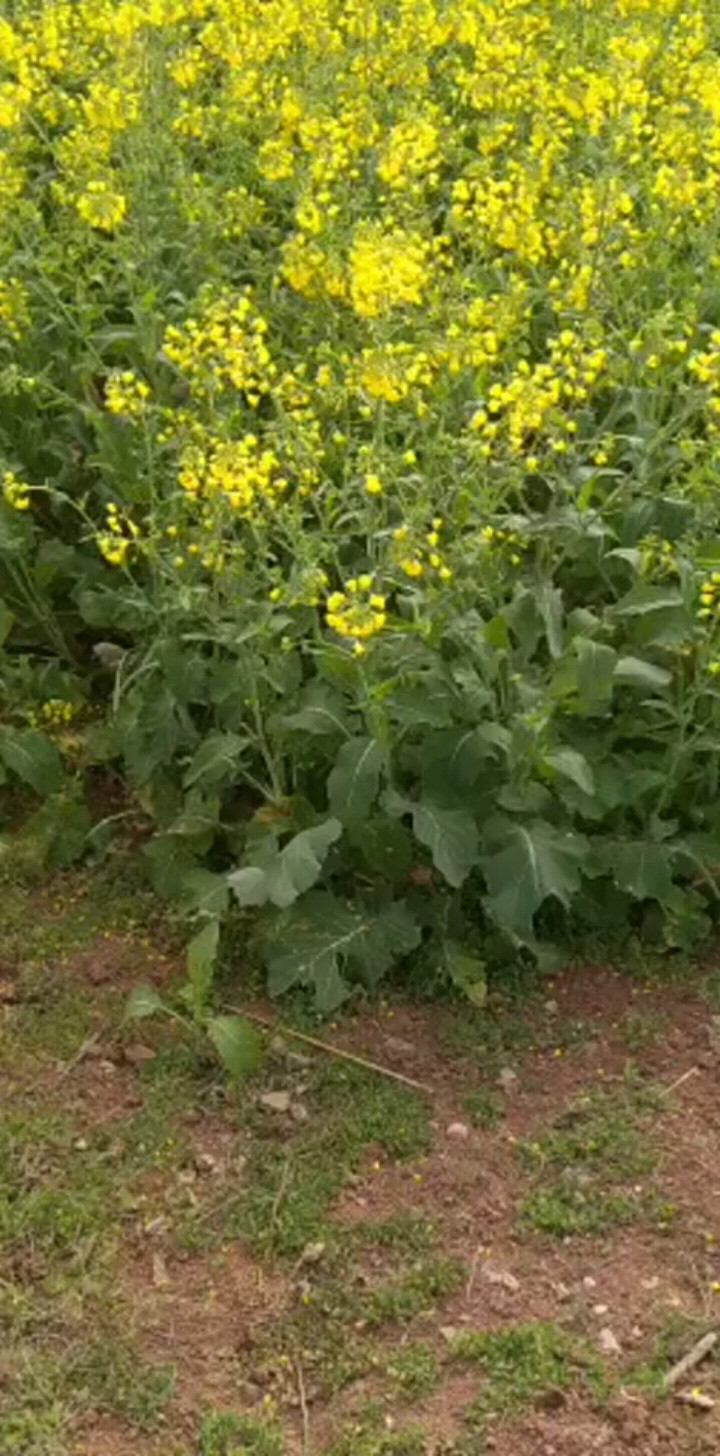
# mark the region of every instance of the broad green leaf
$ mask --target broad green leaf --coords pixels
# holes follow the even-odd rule
[[[231,873],[228,877],[228,883],[232,888],[241,907],[261,906],[267,902],[268,896],[268,889],[265,871],[257,866],[247,866]]]
[[[344,702],[340,695],[332,690],[329,685],[317,681],[310,686],[298,711],[281,719],[283,727],[317,736],[348,736],[349,730]]]
[[[567,906],[571,896],[579,888],[584,859],[588,851],[587,842],[582,836],[558,830],[544,821],[535,821],[526,825],[509,825],[496,852],[483,856],[481,861],[489,891],[488,908],[498,924],[522,937],[531,937],[533,932],[533,916],[547,897],[554,896]]]
[[[478,843],[477,827],[471,814],[466,810],[441,808],[429,800],[422,800],[413,807],[413,828],[417,839],[429,848],[435,866],[450,885],[457,888],[463,883],[477,859]]]
[[[543,581],[533,590],[537,608],[543,621],[548,648],[552,658],[557,659],[562,655],[564,642],[563,619],[563,594],[548,581]]]
[[[421,940],[421,930],[404,901],[396,901],[380,911],[370,919],[365,918],[362,929],[348,951],[348,959],[360,972],[364,981],[374,987],[396,961],[418,947]]]
[[[481,958],[466,950],[456,942],[447,941],[442,949],[445,969],[452,983],[474,1006],[481,1007],[485,1004],[487,997],[486,964]]]
[[[411,835],[406,825],[386,816],[376,815],[350,832],[351,843],[361,852],[367,866],[374,875],[380,875],[389,880],[401,880],[407,873],[413,863],[414,847]]]
[[[187,952],[187,964],[188,982],[186,998],[195,1016],[199,1017],[208,1003],[211,991],[216,963],[220,929],[219,920],[209,920],[197,933],[190,942]]]
[[[229,899],[229,890],[226,876],[199,867],[186,872],[182,884],[182,900],[189,910],[197,914],[220,917],[227,911]]]
[[[337,818],[331,818],[296,835],[278,852],[276,841],[271,841],[261,864],[243,868],[229,875],[228,882],[242,905],[261,905],[269,901],[280,909],[287,908],[302,894],[317,882],[330,846],[342,836],[343,826]]]
[[[238,762],[250,740],[234,733],[212,732],[202,742],[193,757],[183,779],[183,786],[187,789],[196,784],[207,786],[224,785],[231,782],[234,777]]]
[[[13,625],[15,618],[13,614],[4,601],[0,600],[0,647],[7,640]]]
[[[60,790],[63,778],[62,759],[55,745],[42,734],[31,730],[20,732],[6,730],[0,738],[0,755],[7,767],[42,796],[48,796]]]
[[[365,737],[351,739],[340,748],[334,767],[328,778],[328,797],[331,813],[344,825],[353,826],[365,820],[377,796],[381,770],[385,760],[385,752],[377,740]]]
[[[574,644],[577,657],[577,686],[578,694],[584,706],[589,709],[607,704],[612,697],[613,675],[618,656],[612,647],[588,638],[577,638]]]
[[[403,727],[429,727],[444,728],[452,722],[454,699],[452,691],[447,682],[438,673],[425,673],[421,682],[396,688],[387,702],[388,717]]]
[[[615,667],[613,676],[615,683],[634,686],[646,691],[661,691],[669,686],[672,680],[672,676],[670,672],[644,660],[631,656],[626,656],[619,659]]]
[[[544,756],[543,763],[552,774],[567,779],[574,784],[587,795],[592,795],[595,791],[595,782],[593,772],[587,760],[581,753],[568,747],[563,747]]]
[[[335,1009],[349,995],[349,987],[341,972],[351,966],[370,984],[374,985],[396,960],[420,944],[421,931],[404,902],[395,902],[378,911],[363,906],[348,904],[325,892],[312,893],[290,910],[273,931],[273,943],[266,945],[265,957],[269,972],[269,991],[275,997],[296,984],[314,987],[317,1008],[326,1013]]]
[[[353,945],[368,927],[362,915],[330,894],[320,891],[306,897],[276,926],[276,940],[283,948],[268,947],[266,951],[268,970],[268,990],[275,997],[296,984],[314,987],[318,1008],[326,1012],[333,1010],[350,992],[340,973],[340,966],[347,958]]]
[[[245,1018],[238,1016],[218,1016],[207,1022],[207,1033],[223,1064],[232,1077],[240,1078],[252,1074],[260,1065],[263,1052],[263,1043],[258,1033]]]
[[[612,615],[624,617],[641,616],[670,608],[685,607],[681,592],[675,588],[644,583],[639,583],[619,602],[611,609]]]
[[[423,747],[421,765],[423,784],[432,798],[432,791],[450,790],[465,793],[476,783],[485,765],[494,753],[494,745],[490,744],[479,727],[452,729],[430,736]]]
[[[618,886],[638,899],[656,899],[662,904],[672,895],[671,852],[665,845],[651,841],[633,840],[628,842],[613,843],[608,852],[608,866],[612,871]]]
[[[150,983],[139,985],[133,989],[126,1004],[125,1013],[125,1020],[137,1020],[147,1018],[165,1010],[163,1000],[159,992]]]

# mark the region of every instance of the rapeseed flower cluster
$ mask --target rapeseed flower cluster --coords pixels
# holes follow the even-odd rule
[[[538,507],[601,511],[619,489],[635,490],[637,442],[655,427],[672,435],[664,457],[671,488],[713,507],[720,421],[720,336],[712,279],[718,271],[717,198],[720,191],[720,10],[707,0],[354,0],[18,0],[0,23],[0,390],[35,398],[32,426],[19,409],[2,411],[0,447],[5,505],[24,513],[53,471],[83,513],[106,564],[153,570],[153,589],[232,613],[243,596],[313,613],[316,628],[365,645],[387,633],[394,592],[411,596],[416,619],[479,581],[491,554],[515,569],[534,560],[535,546],[502,521]],[[643,578],[660,582],[674,571],[672,550],[647,542],[648,525],[638,523]],[[31,444],[58,426],[48,452]]]

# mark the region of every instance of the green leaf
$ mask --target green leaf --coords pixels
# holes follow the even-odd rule
[[[669,899],[673,891],[673,885],[670,865],[671,852],[665,845],[651,841],[633,840],[613,844],[608,848],[607,861],[619,888],[631,894],[637,899],[654,899],[662,903]]]
[[[613,676],[615,683],[637,687],[645,691],[661,691],[668,687],[672,680],[672,674],[668,671],[644,660],[631,656],[626,656],[619,659],[615,667]]]
[[[315,826],[302,831],[292,838],[282,851],[278,851],[276,841],[272,839],[260,864],[243,868],[228,875],[228,882],[242,905],[261,905],[269,901],[281,909],[288,907],[302,894],[317,882],[330,846],[342,836],[343,826],[337,818],[331,818]]]
[[[481,958],[467,951],[458,942],[446,941],[443,950],[444,967],[452,983],[475,1007],[481,1007],[485,1004],[487,997],[486,964]]]
[[[363,928],[347,953],[348,959],[359,971],[364,981],[373,988],[397,960],[417,948],[421,940],[421,930],[404,901],[396,901],[380,911],[370,920],[365,919]]]
[[[268,969],[268,990],[275,997],[296,984],[314,987],[317,1007],[326,1013],[334,1010],[349,993],[349,987],[340,974],[340,965],[348,956],[353,945],[368,927],[359,913],[327,893],[319,891],[308,896],[275,927],[275,934],[285,948],[278,950],[270,949],[265,953]]]
[[[376,815],[350,832],[351,843],[361,852],[367,866],[374,875],[393,880],[401,880],[407,873],[413,863],[414,847],[409,829],[399,822],[386,816]]]
[[[0,739],[0,755],[7,767],[43,797],[57,792],[61,786],[63,778],[62,759],[55,745],[43,734],[29,730],[21,732],[6,731]]]
[[[578,694],[586,710],[591,710],[596,707],[606,705],[612,697],[613,675],[617,659],[617,655],[613,648],[586,638],[576,638],[574,645],[577,656],[577,686]]]
[[[557,659],[562,655],[564,642],[563,621],[563,597],[561,591],[553,587],[549,581],[543,581],[538,584],[534,591],[535,602],[543,622],[549,651],[552,658]]]
[[[325,1013],[333,1011],[349,994],[349,986],[342,973],[348,967],[355,969],[368,984],[374,985],[397,959],[415,948],[420,943],[421,931],[404,902],[395,902],[379,910],[345,903],[325,891],[317,891],[308,896],[284,916],[273,929],[273,942],[266,945],[265,958],[268,966],[270,995],[276,996],[298,984],[314,987],[317,1008]]]
[[[200,783],[206,786],[223,785],[233,781],[239,760],[250,740],[234,733],[212,732],[202,742],[193,757],[183,779],[183,785],[186,789]]]
[[[595,782],[593,772],[587,760],[581,753],[568,747],[563,747],[543,757],[543,764],[553,774],[569,780],[584,793],[588,795],[593,795],[595,791]]]
[[[385,759],[385,752],[376,739],[362,737],[351,739],[340,748],[334,767],[328,778],[328,799],[332,814],[346,826],[354,826],[367,818],[369,811],[377,796],[380,775]]]
[[[581,836],[568,832],[561,832],[542,820],[525,825],[509,825],[496,852],[484,856],[481,861],[489,891],[488,908],[498,924],[522,937],[531,937],[533,933],[533,915],[548,896],[554,896],[567,906],[571,896],[579,887],[583,864],[588,852],[587,841]]]
[[[184,875],[182,883],[182,902],[192,912],[213,917],[220,917],[227,911],[229,899],[229,889],[226,876],[199,867],[190,870]]]
[[[15,620],[15,617],[4,601],[0,598],[0,647],[7,640]]]
[[[231,873],[228,877],[228,883],[232,888],[239,903],[243,907],[250,907],[261,906],[268,902],[268,888],[265,870],[257,866],[247,866]]]
[[[186,999],[194,1015],[199,1018],[206,1007],[210,996],[217,956],[220,929],[219,920],[210,920],[197,933],[190,942],[187,952],[187,963],[188,983],[185,989]]]
[[[227,1071],[234,1077],[239,1078],[252,1074],[259,1066],[262,1060],[263,1044],[260,1036],[245,1018],[238,1016],[218,1016],[209,1021],[207,1025],[207,1034]]]
[[[479,727],[452,729],[431,735],[423,746],[421,764],[423,783],[432,799],[434,789],[437,795],[448,788],[462,794],[471,789],[477,781],[485,765],[494,755],[494,745],[490,744]]]
[[[125,1020],[134,1020],[145,1019],[161,1012],[165,1009],[163,1000],[158,991],[150,983],[145,983],[134,988],[130,995],[126,1004],[125,1015]]]
[[[417,839],[429,848],[435,866],[450,885],[456,888],[463,883],[477,859],[478,835],[476,824],[471,814],[467,810],[441,808],[429,800],[422,800],[413,807],[413,828]]]
[[[283,727],[317,736],[347,736],[349,731],[343,698],[326,684],[317,681],[309,686],[304,696],[304,701],[297,712],[285,716],[280,720]]]

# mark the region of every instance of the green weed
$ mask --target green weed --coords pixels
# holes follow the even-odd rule
[[[376,1327],[390,1323],[410,1321],[421,1313],[431,1310],[439,1301],[455,1292],[461,1286],[464,1272],[462,1266],[456,1261],[448,1259],[436,1259],[418,1262],[410,1271],[399,1279],[371,1291],[363,1302],[363,1316],[369,1326]]]
[[[368,1148],[375,1147],[388,1158],[399,1159],[421,1155],[429,1147],[429,1123],[426,1103],[411,1091],[387,1083],[362,1069],[323,1068],[307,1097],[310,1108],[310,1122],[293,1132],[252,1143],[245,1179],[246,1193],[225,1213],[224,1229],[226,1236],[243,1236],[255,1250],[286,1256],[298,1256],[307,1243],[327,1236],[329,1209],[341,1191],[349,1174],[360,1166]]]
[[[548,1390],[569,1388],[580,1370],[587,1370],[587,1359],[580,1360],[580,1355],[570,1338],[554,1323],[538,1322],[513,1326],[503,1330],[479,1333],[467,1332],[456,1337],[450,1349],[451,1359],[480,1366],[484,1386],[468,1411],[468,1420],[473,1424],[482,1426],[490,1420],[515,1416],[531,1406]]]
[[[595,1092],[564,1112],[544,1134],[520,1148],[521,1159],[536,1173],[536,1185],[522,1203],[521,1218],[526,1225],[557,1236],[599,1232],[632,1221],[650,1211],[651,1199],[647,1190],[636,1191],[637,1180],[647,1177],[655,1167],[656,1156],[648,1141],[647,1111],[653,1099],[640,1088],[629,1085],[620,1093]]]
[[[441,1368],[436,1355],[431,1346],[421,1343],[415,1343],[400,1347],[390,1358],[387,1368],[388,1375],[398,1390],[407,1398],[418,1398],[427,1394],[437,1387],[441,1380]]]
[[[488,1130],[495,1128],[503,1120],[504,1112],[499,1100],[489,1089],[480,1087],[476,1089],[465,1098],[464,1106],[473,1126]]]
[[[277,1425],[272,1422],[230,1412],[209,1411],[202,1419],[199,1437],[199,1456],[282,1456],[284,1445],[282,1433]]]

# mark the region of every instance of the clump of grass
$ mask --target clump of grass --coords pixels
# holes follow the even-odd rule
[[[646,1177],[655,1167],[657,1157],[649,1144],[646,1114],[653,1100],[643,1088],[629,1084],[620,1092],[593,1092],[562,1114],[544,1134],[520,1147],[520,1155],[526,1165],[536,1172],[536,1184],[522,1204],[521,1219],[527,1226],[561,1237],[577,1234],[594,1233],[629,1222],[648,1213],[653,1200],[647,1190],[637,1188],[637,1180]]]
[[[370,1292],[363,1304],[363,1317],[369,1326],[376,1327],[389,1323],[409,1321],[425,1311],[432,1309],[438,1301],[451,1295],[461,1286],[464,1275],[463,1267],[456,1261],[448,1259],[437,1259],[418,1262],[410,1271],[401,1278],[379,1287]]]
[[[199,1456],[283,1456],[284,1442],[282,1431],[274,1422],[231,1412],[208,1411],[202,1419],[199,1436]]]
[[[390,1084],[361,1069],[332,1067],[322,1067],[307,1099],[312,1103],[309,1123],[266,1141],[254,1141],[245,1174],[245,1194],[225,1213],[225,1235],[245,1237],[253,1249],[264,1254],[298,1257],[307,1243],[330,1235],[328,1211],[341,1191],[349,1174],[360,1166],[368,1148],[373,1146],[390,1159],[407,1159],[427,1152],[430,1136],[428,1108],[422,1099],[410,1091]]]
[[[474,1090],[465,1097],[464,1107],[473,1126],[487,1130],[491,1130],[500,1124],[504,1117],[504,1111],[498,1098],[487,1088],[480,1087]]]
[[[418,1398],[429,1393],[438,1386],[441,1380],[441,1369],[436,1355],[431,1346],[419,1342],[403,1346],[393,1354],[387,1368],[390,1378],[401,1393],[408,1398]]]
[[[587,1377],[588,1362],[565,1332],[552,1322],[537,1322],[514,1325],[506,1329],[486,1332],[466,1332],[456,1337],[450,1348],[451,1359],[478,1366],[483,1375],[483,1386],[468,1412],[468,1420],[475,1425],[484,1425],[493,1419],[513,1417],[530,1407],[549,1390],[569,1388],[580,1371]]]

